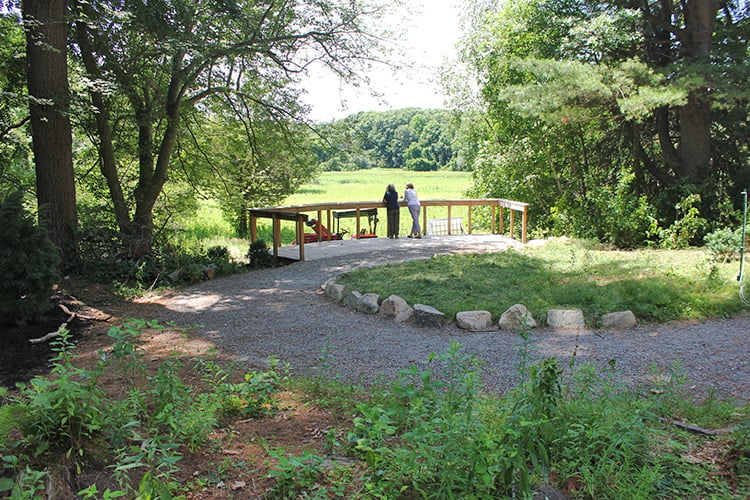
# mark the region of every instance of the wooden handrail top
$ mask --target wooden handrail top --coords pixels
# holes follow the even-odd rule
[[[248,209],[248,211],[252,216],[260,218],[275,218],[284,220],[299,221],[305,222],[310,218],[306,213],[282,211],[263,209]]]

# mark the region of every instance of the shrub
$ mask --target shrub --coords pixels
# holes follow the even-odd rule
[[[37,454],[48,449],[75,451],[82,456],[84,442],[99,432],[104,424],[104,400],[101,389],[98,387],[96,373],[73,366],[71,350],[73,346],[69,339],[68,331],[63,331],[59,338],[53,342],[53,349],[58,352],[54,360],[50,378],[38,376],[32,379],[29,387],[23,389],[23,398],[26,408],[22,424],[26,441],[35,448]]]
[[[433,160],[428,159],[424,158],[414,158],[406,160],[406,164],[405,166],[406,170],[419,171],[437,171],[439,167],[438,163]]]
[[[199,243],[189,248],[176,247],[165,242],[156,242],[151,255],[138,259],[129,258],[123,251],[119,233],[114,229],[103,226],[82,228],[79,233],[81,264],[80,273],[88,279],[99,282],[116,282],[120,293],[126,296],[137,296],[154,287],[168,284],[187,285],[206,279],[206,270],[210,268],[218,275],[226,275],[242,271],[244,267],[232,260],[228,247],[215,245],[205,250]]]
[[[623,169],[620,173],[617,185],[614,190],[602,188],[596,190],[594,195],[596,207],[602,217],[592,217],[590,223],[596,227],[597,236],[601,240],[612,244],[619,248],[630,249],[642,246],[650,236],[658,233],[658,227],[655,208],[650,204],[645,196],[636,196],[633,192],[632,184],[635,177],[633,173]]]
[[[249,262],[249,267],[253,269],[259,269],[263,268],[274,267],[275,265],[274,259],[269,250],[264,240],[257,240],[252,242],[249,248],[247,255]]]
[[[694,206],[702,201],[700,195],[696,194],[689,194],[675,206],[678,216],[674,223],[668,228],[661,230],[659,234],[661,241],[661,247],[667,249],[677,249],[686,248],[705,230],[707,223],[706,219],[700,216],[699,208]]]
[[[3,244],[0,248],[0,274],[3,278],[0,287],[0,320],[25,320],[51,309],[49,298],[53,285],[58,278],[59,253],[49,238],[45,230],[37,225],[30,214],[23,208],[22,193],[16,192],[0,200],[0,224],[4,229]]]
[[[724,263],[731,260],[738,255],[741,244],[741,229],[734,231],[728,228],[722,228],[706,235],[704,238],[705,245],[711,256],[712,261]]]

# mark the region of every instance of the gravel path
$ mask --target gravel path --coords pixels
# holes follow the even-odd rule
[[[166,300],[161,320],[173,320],[179,325],[200,325],[198,333],[218,346],[221,351],[252,367],[263,367],[270,355],[290,363],[295,373],[313,373],[317,370],[362,382],[393,378],[397,371],[410,365],[425,363],[429,355],[446,351],[451,343],[458,342],[484,362],[484,380],[489,390],[504,391],[512,387],[516,379],[521,341],[518,335],[506,332],[469,333],[452,326],[433,329],[395,323],[379,316],[369,316],[332,303],[323,296],[320,286],[329,279],[363,264],[375,265],[415,258],[427,258],[437,252],[458,252],[459,246],[409,242],[410,247],[377,249],[366,254],[334,255],[324,259],[299,262],[282,268],[262,270],[204,282]],[[678,361],[689,392],[699,399],[713,392],[719,397],[750,401],[750,314],[735,318],[691,324],[645,325],[623,331],[588,331],[582,334],[562,334],[543,328],[534,329],[530,340],[531,360],[555,355],[565,367],[574,355],[577,363],[590,362],[603,368],[615,359],[618,380],[631,386],[653,386],[655,378],[663,379]]]

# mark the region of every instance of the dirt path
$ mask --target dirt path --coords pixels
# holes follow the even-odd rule
[[[162,301],[158,316],[182,326],[202,325],[194,330],[204,339],[216,344],[221,350],[249,367],[263,367],[270,355],[289,363],[295,373],[322,372],[364,382],[393,378],[399,369],[425,362],[430,354],[443,352],[453,343],[459,343],[485,363],[484,379],[489,390],[504,391],[513,386],[517,377],[521,341],[517,335],[505,332],[471,333],[449,326],[439,329],[429,329],[394,323],[378,316],[369,316],[332,303],[323,296],[320,287],[330,278],[361,265],[375,265],[415,258],[426,258],[437,252],[465,251],[465,246],[440,246],[436,242],[430,245],[375,250],[366,254],[337,255],[317,260],[296,263],[282,268],[258,271],[206,282],[183,291]],[[667,380],[678,362],[689,393],[701,398],[714,391],[718,397],[750,401],[750,314],[731,319],[664,325],[646,325],[620,332],[594,331],[579,335],[561,334],[543,328],[534,330],[530,343],[532,360],[555,355],[565,367],[574,355],[577,364],[588,362],[604,368],[614,361],[618,381],[628,385],[649,387]]]

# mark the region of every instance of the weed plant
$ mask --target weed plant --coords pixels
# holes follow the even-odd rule
[[[323,354],[319,378],[285,386],[305,389],[320,404],[340,405],[342,427],[328,431],[328,448],[291,453],[269,446],[267,498],[354,498],[371,499],[529,498],[542,484],[559,488],[572,498],[620,499],[683,498],[743,498],[750,485],[750,415],[748,407],[712,398],[700,403],[685,397],[681,369],[677,364],[661,376],[662,383],[649,392],[628,390],[617,382],[619,375],[613,362],[602,368],[572,363],[564,371],[554,357],[530,363],[529,332],[524,331],[518,357],[519,383],[505,395],[485,393],[482,382],[483,366],[455,343],[446,352],[430,356],[424,364],[403,370],[394,382],[374,385],[367,392],[329,376],[332,349]],[[50,377],[38,377],[17,396],[3,396],[0,416],[1,493],[16,498],[41,498],[50,463],[63,465],[81,498],[175,498],[200,485],[178,483],[175,478],[184,453],[206,450],[208,433],[228,419],[273,415],[278,409],[275,394],[286,381],[286,369],[272,359],[268,371],[247,373],[239,383],[233,373],[208,358],[194,364],[173,356],[154,371],[147,370],[140,339],[146,330],[158,335],[159,323],[132,320],[110,330],[113,346],[100,354],[99,365],[89,370],[73,366],[70,340],[64,334],[55,345],[58,351]],[[79,484],[78,472],[90,460],[113,456],[108,464],[120,487],[99,492],[96,484]],[[713,438],[687,433],[671,425],[675,419],[710,428],[723,427],[725,432]],[[105,374],[117,377],[128,389],[120,399],[99,390],[96,383]],[[230,457],[218,466],[213,477],[216,482],[247,466]],[[6,439],[14,427],[22,431],[22,440]],[[336,464],[341,454],[352,458]]]
[[[428,304],[451,316],[462,310],[489,310],[496,319],[513,304],[524,303],[537,320],[544,320],[547,310],[554,308],[581,308],[590,326],[597,326],[602,314],[615,311],[631,310],[640,321],[653,322],[728,316],[741,311],[743,306],[737,295],[737,285],[734,279],[735,265],[711,262],[701,250],[646,250],[619,252],[596,247],[587,242],[573,241],[555,241],[543,246],[479,255],[449,255],[369,269],[359,269],[339,278],[339,283],[360,291],[377,293],[384,297],[395,293],[411,303]]]
[[[269,415],[278,410],[275,395],[285,375],[273,359],[267,371],[247,373],[242,382],[233,383],[229,373],[210,363],[198,364],[198,371],[204,383],[186,383],[197,378],[181,359],[172,356],[150,374],[139,341],[144,331],[158,332],[161,327],[154,321],[128,320],[120,327],[111,328],[112,347],[99,353],[99,363],[92,369],[78,368],[72,362],[72,344],[64,331],[55,342],[56,354],[49,377],[36,377],[0,410],[0,455],[5,468],[12,471],[12,479],[4,476],[0,483],[0,492],[11,492],[13,498],[35,498],[46,476],[42,469],[46,464],[59,463],[67,467],[72,484],[76,484],[78,472],[86,461],[114,455],[114,461],[109,464],[122,490],[102,492],[103,498],[171,498],[171,491],[180,488],[171,479],[176,471],[184,449],[194,453],[202,449],[222,417],[242,415],[245,419]],[[116,398],[104,393],[97,383],[104,373],[118,378],[127,389],[122,397]],[[87,498],[100,498],[96,485],[86,485],[79,494]],[[20,441],[8,443],[7,436],[14,427],[24,435]]]
[[[747,474],[738,475],[740,485],[719,479],[720,469],[688,462],[683,457],[687,451],[706,445],[707,440],[677,433],[662,423],[681,398],[664,387],[658,394],[637,395],[616,385],[614,365],[601,372],[589,364],[576,368],[567,383],[554,357],[530,366],[518,387],[500,399],[479,392],[477,363],[453,345],[447,353],[432,358],[427,368],[406,370],[388,389],[359,406],[349,436],[349,450],[368,464],[364,479],[367,496],[385,498],[530,498],[536,487],[550,483],[575,498],[628,499],[673,498],[742,498],[742,491],[750,484]],[[738,455],[737,449],[747,450],[747,436],[739,426],[729,453]],[[734,422],[748,418],[747,408],[734,407]],[[747,467],[747,459],[730,458],[735,467]]]

